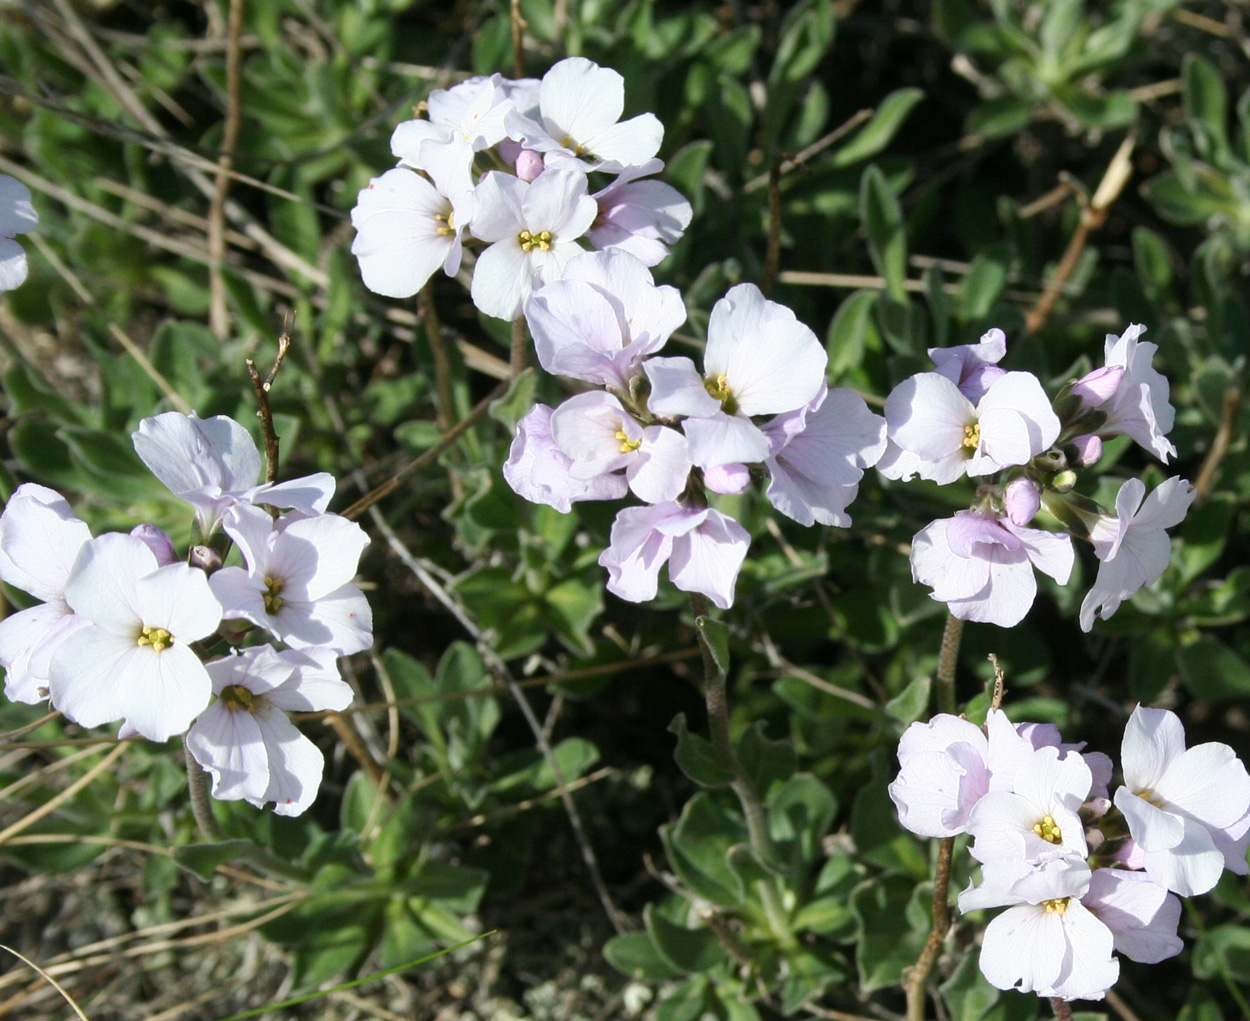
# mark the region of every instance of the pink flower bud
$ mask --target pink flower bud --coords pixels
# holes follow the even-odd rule
[[[540,153],[523,148],[518,155],[515,163],[516,175],[525,182],[532,182],[545,171],[545,164]]]
[[[178,561],[178,556],[171,539],[164,531],[153,525],[144,523],[136,526],[131,531],[130,535],[139,539],[152,550],[159,566],[163,567]]]
[[[703,480],[706,487],[716,493],[727,495],[735,495],[743,492],[747,487],[750,481],[749,469],[742,463],[733,463],[703,470]]]
[[[1103,450],[1103,441],[1099,436],[1092,434],[1086,434],[1075,438],[1072,443],[1076,450],[1076,463],[1084,468],[1093,465],[1101,458]]]
[[[1079,396],[1088,407],[1098,407],[1115,394],[1119,388],[1125,372],[1124,366],[1106,366],[1089,373],[1074,384],[1071,392]]]
[[[1019,528],[1028,525],[1040,508],[1040,489],[1035,482],[1027,478],[1018,478],[1007,486],[1004,497],[1008,519]]]

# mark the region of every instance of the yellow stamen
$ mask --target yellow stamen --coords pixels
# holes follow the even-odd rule
[[[450,211],[446,214],[435,214],[434,219],[445,225],[437,227],[436,231],[439,235],[448,236],[454,235],[456,231],[454,215],[454,211]]]
[[[1059,844],[1062,840],[1062,834],[1060,828],[1052,816],[1047,815],[1038,823],[1034,825],[1033,832],[1039,836],[1044,840],[1053,844]]]
[[[263,596],[264,605],[268,614],[277,614],[283,606],[283,600],[279,597],[284,585],[284,579],[266,575],[264,579],[266,590]]]
[[[738,404],[732,387],[728,384],[726,375],[721,374],[713,378],[705,378],[705,389],[711,396],[720,402],[724,411],[731,415],[737,412]]]
[[[159,652],[173,644],[174,638],[168,630],[161,628],[154,628],[143,626],[137,640],[138,646],[151,646],[154,651]]]
[[[620,442],[619,453],[627,453],[638,449],[641,444],[641,439],[631,440],[623,428],[616,431],[615,438]]]
[[[980,445],[980,430],[979,423],[976,424],[968,425],[964,427],[964,438],[961,445],[973,451]]]
[[[251,713],[255,713],[263,707],[263,701],[255,696],[250,690],[238,685],[231,685],[224,688],[219,697],[226,708],[232,711],[245,711]]]
[[[1044,907],[1047,913],[1053,913],[1061,915],[1065,914],[1070,898],[1058,898],[1042,902],[1041,906]]]
[[[548,230],[532,233],[526,229],[519,233],[518,238],[521,249],[526,253],[536,248],[541,251],[547,251],[551,249],[553,241],[553,234]]]

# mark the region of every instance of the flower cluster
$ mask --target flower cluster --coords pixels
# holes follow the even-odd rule
[[[212,777],[214,797],[273,803],[278,814],[299,815],[316,796],[323,769],[322,753],[293,727],[285,712],[346,708],[353,693],[337,672],[337,657],[366,649],[372,642],[371,610],[363,594],[351,582],[367,538],[358,525],[325,511],[335,486],[324,473],[278,485],[259,483],[261,456],[246,429],[224,416],[205,420],[172,412],[144,420],[132,437],[140,457],[170,490],[195,508],[197,532],[205,542],[180,559],[168,534],[147,523],[128,534],[108,533],[94,538],[60,495],[35,483],[19,486],[0,516],[0,579],[42,601],[0,621],[0,659],[8,698],[32,705],[46,698],[68,719],[89,728],[121,719],[121,737],[138,735],[159,742],[186,731],[189,751]],[[239,547],[244,566],[221,566],[231,541]],[[265,631],[275,643],[228,650]]]
[[[561,278],[565,265],[589,244],[593,249],[627,251],[648,266],[658,264],[691,221],[691,206],[671,186],[652,179],[664,166],[656,157],[664,132],[659,120],[649,112],[622,122],[624,80],[618,73],[578,56],[559,61],[540,80],[509,80],[498,74],[476,78],[428,97],[428,117],[398,125],[390,143],[399,164],[361,191],[351,219],[358,233],[352,246],[366,286],[383,296],[404,297],[414,295],[440,266],[450,276],[459,271],[466,242],[484,243],[473,271],[471,295],[481,312],[502,319],[516,319],[532,290]]]
[[[1224,869],[1246,876],[1250,828],[1250,774],[1228,745],[1210,742],[1186,750],[1183,725],[1173,712],[1138,706],[1127,724],[1121,752],[1123,784],[1108,798],[1113,765],[1107,756],[1064,743],[1053,725],[1011,724],[1002,711],[990,711],[984,728],[946,713],[908,728],[899,745],[900,774],[889,789],[904,827],[926,838],[971,835],[970,855],[981,865],[981,882],[959,895],[960,911],[1007,907],[986,928],[980,956],[980,969],[993,986],[1066,999],[1099,999],[1116,982],[1120,968],[1113,951],[1138,962],[1154,963],[1181,952],[1176,930],[1182,897],[1213,889]]]
[[[991,330],[976,344],[928,351],[936,369],[902,381],[887,398],[888,447],[877,468],[890,479],[919,477],[945,485],[967,476],[982,480],[971,508],[930,523],[914,537],[911,558],[913,575],[958,618],[1012,626],[1024,618],[1036,595],[1035,569],[1066,585],[1074,563],[1073,535],[1090,541],[1100,564],[1097,580],[1083,601],[1079,623],[1088,632],[1096,616],[1110,617],[1124,600],[1160,577],[1170,557],[1167,529],[1182,521],[1195,494],[1187,481],[1173,476],[1148,495],[1138,478],[1123,482],[1113,514],[1074,490],[1079,472],[1098,463],[1105,438],[1125,434],[1165,462],[1177,452],[1166,436],[1174,421],[1167,380],[1151,366],[1156,345],[1140,341],[1143,326],[1131,325],[1121,337],[1107,336],[1105,366],[1064,387],[1052,402],[1035,375],[999,368],[1007,346],[1002,330]],[[1030,526],[1042,510],[1059,531]]]
[[[600,562],[609,572],[608,589],[624,599],[643,602],[656,596],[659,570],[667,561],[670,578],[679,589],[701,593],[723,609],[733,602],[736,578],[749,546],[749,534],[736,520],[708,505],[708,493],[741,494],[755,476],[768,479],[767,495],[778,510],[804,524],[850,525],[846,507],[854,498],[864,469],[874,464],[885,447],[885,424],[856,393],[825,386],[826,353],[811,330],[749,283],[734,287],[712,309],[701,370],[688,356],[656,356],[687,313],[675,288],[655,285],[646,266],[625,251],[582,254],[568,264],[563,279],[536,289],[523,306],[539,359],[547,371],[581,380],[600,388],[575,395],[554,409],[539,403],[521,421],[503,474],[514,490],[526,498],[567,512],[573,502],[634,496],[645,503],[619,512]]]

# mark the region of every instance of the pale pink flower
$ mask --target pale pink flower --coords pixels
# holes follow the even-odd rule
[[[1142,963],[1156,963],[1180,953],[1184,946],[1176,933],[1181,911],[1180,900],[1144,873],[1112,868],[1100,868],[1093,871],[1089,888],[1082,901],[1113,933],[1115,950],[1132,960]]]
[[[1244,876],[1248,871],[1244,858],[1227,862],[1222,845],[1233,844],[1245,836],[1243,823],[1250,807],[1250,775],[1231,747],[1214,741],[1186,750],[1183,724],[1173,712],[1137,706],[1126,727],[1121,756],[1125,785],[1116,790],[1114,801],[1127,820],[1132,838],[1140,846],[1146,871],[1154,881],[1183,896],[1202,894],[1215,886],[1225,866]]]
[[[25,483],[16,489],[0,515],[0,580],[42,600],[42,604],[10,614],[0,621],[0,665],[5,671],[5,695],[11,700],[34,705],[47,697],[50,659],[61,641],[88,622],[76,615],[65,600],[65,589],[74,563],[83,545],[91,539],[88,526],[74,515],[67,502],[58,493],[37,484]]]
[[[1173,476],[1146,496],[1144,483],[1136,477],[1126,480],[1116,495],[1116,518],[1103,518],[1092,531],[1091,540],[1100,563],[1097,579],[1082,602],[1079,619],[1082,630],[1090,632],[1096,615],[1106,619],[1114,614],[1123,601],[1160,578],[1170,559],[1171,543],[1165,529],[1180,524],[1198,493],[1187,480]]]
[[[1014,626],[1028,613],[1037,591],[1034,567],[1063,584],[1067,583],[1075,558],[1070,537],[1042,530],[1018,527],[1010,522],[971,511],[961,511],[952,518],[935,520],[913,538],[911,557],[913,580],[932,587],[931,597],[946,603],[950,612],[960,619],[994,623],[1004,627]]]
[[[962,345],[946,348],[928,348],[927,353],[935,365],[937,373],[955,382],[961,392],[974,404],[980,401],[992,383],[1004,375],[1005,371],[996,365],[1006,354],[1006,337],[1001,329],[994,328],[986,332],[975,345]]]
[[[505,480],[516,493],[531,502],[548,505],[563,513],[570,512],[572,503],[588,500],[609,500],[624,497],[628,491],[628,480],[622,475],[609,473],[578,480],[571,475],[572,459],[556,445],[551,432],[552,408],[537,403],[517,424],[517,432],[502,470]]]
[[[35,228],[40,221],[31,201],[31,194],[27,186],[9,175],[0,174],[0,293],[15,288],[24,282],[28,274],[28,265],[24,248],[13,239],[15,235],[25,233]]]
[[[663,167],[662,160],[654,159],[638,167],[624,169],[614,181],[592,196],[598,205],[599,213],[587,236],[594,248],[629,252],[648,266],[654,266],[668,256],[670,246],[679,241],[693,216],[691,204],[672,186],[658,180],[638,180],[660,172]]]
[[[1139,340],[1146,327],[1133,323],[1120,337],[1106,335],[1106,368],[1121,371],[1118,383],[1112,394],[1096,406],[1108,417],[1097,433],[1104,437],[1125,434],[1165,462],[1176,453],[1176,448],[1165,436],[1174,426],[1175,412],[1169,400],[1169,384],[1167,378],[1152,367],[1153,356],[1158,349],[1157,345]]]

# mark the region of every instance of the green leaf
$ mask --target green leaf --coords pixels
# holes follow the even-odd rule
[[[746,843],[745,827],[720,808],[709,793],[701,792],[688,802],[678,821],[661,828],[661,832],[671,865],[682,881],[692,892],[714,903],[726,906],[738,906],[742,903],[743,892],[739,878],[726,861],[732,845]]]
[[[1224,551],[1236,510],[1236,500],[1231,493],[1217,493],[1205,502],[1191,510],[1184,522],[1180,531],[1181,542],[1177,558],[1181,566],[1183,583],[1187,584],[1195,579],[1220,558]]]
[[[912,680],[904,690],[884,705],[885,712],[906,726],[920,719],[928,706],[931,686],[931,679],[926,675]]]
[[[786,956],[786,976],[782,988],[782,1013],[787,1016],[793,1015],[806,1003],[821,994],[832,984],[843,985],[849,977],[845,962],[841,955],[829,947],[819,943],[808,947],[802,947],[788,952]]]
[[[773,92],[781,85],[799,83],[814,71],[833,42],[835,26],[832,0],[802,0],[791,8],[784,21],[769,77],[769,99],[774,100]]]
[[[1240,982],[1250,981],[1250,929],[1236,925],[1220,925],[1201,933],[1193,951],[1193,970],[1195,977],[1202,979],[1214,979],[1225,975]]]
[[[970,134],[981,135],[988,139],[1002,138],[1016,133],[1027,127],[1033,118],[1034,105],[1030,100],[1011,95],[1005,95],[984,101],[974,109],[968,120],[968,130]]]
[[[856,796],[851,815],[851,834],[863,860],[884,869],[906,873],[914,879],[922,879],[928,875],[928,861],[922,854],[914,837],[904,831],[900,825],[892,801],[888,797],[884,750],[879,749],[873,756],[874,776],[872,782],[861,787]]]
[[[1225,644],[1212,636],[1202,636],[1198,641],[1179,650],[1176,656],[1177,664],[1186,687],[1197,698],[1220,700],[1250,697],[1250,664]]]
[[[851,908],[860,923],[860,936],[855,949],[861,990],[864,994],[899,984],[904,968],[914,965],[928,933],[914,929],[908,917],[913,898],[931,894],[931,884],[926,882],[917,886],[910,877],[888,876],[868,880],[857,888],[851,898]]]
[[[924,97],[923,90],[916,88],[904,88],[892,92],[883,99],[873,116],[848,142],[834,153],[831,163],[834,167],[841,168],[871,157],[884,149],[893,139],[911,111]]]
[[[690,929],[671,922],[649,904],[644,908],[644,919],[647,931],[659,956],[677,970],[688,973],[704,971],[728,959],[728,954],[716,935],[711,929]]]
[[[707,616],[697,616],[695,620],[695,626],[699,631],[702,643],[712,654],[716,667],[722,676],[728,673],[730,665],[729,640],[729,628],[723,623]]]
[[[770,833],[777,844],[780,854],[795,875],[803,874],[820,854],[822,840],[831,825],[837,806],[833,794],[823,782],[810,773],[798,773],[778,789],[768,803]]]
[[[999,999],[1000,991],[990,985],[981,972],[979,965],[979,952],[974,948],[964,956],[952,974],[940,987],[943,999],[947,1006],[951,1021],[978,1021]]]
[[[706,977],[702,975],[695,975],[667,990],[655,1009],[655,1021],[702,1021],[706,1014],[709,987]]]
[[[669,963],[657,950],[648,932],[630,932],[612,937],[603,947],[603,954],[609,964],[627,977],[648,981],[660,981],[678,977],[682,972]]]
[[[883,173],[875,164],[865,170],[861,179],[860,202],[860,215],[867,234],[870,254],[878,273],[884,278],[888,295],[899,303],[906,302],[906,240],[901,208]]]
[[[763,800],[767,800],[774,784],[788,782],[797,768],[797,755],[792,742],[787,739],[773,741],[765,736],[765,721],[757,721],[744,731],[738,742],[736,753],[754,788]]]
[[[869,331],[876,332],[871,315],[879,294],[874,291],[856,291],[840,304],[827,332],[826,343],[829,359],[828,372],[831,380],[837,382],[849,371],[859,366],[863,361],[867,344]],[[880,346],[878,337],[876,347]]]
[[[678,713],[667,729],[678,737],[674,755],[678,765],[693,782],[705,787],[727,786],[733,779],[733,775],[723,761],[713,745],[706,739],[688,730],[685,713]]]
[[[1166,242],[1158,233],[1144,226],[1137,226],[1132,233],[1133,260],[1137,277],[1150,298],[1157,303],[1163,300],[1170,290],[1174,274],[1172,258]]]
[[[1214,145],[1214,152],[1202,152],[1205,157],[1221,157],[1227,155],[1229,148],[1227,133],[1228,99],[1221,74],[1212,63],[1194,52],[1189,52],[1185,56],[1182,66],[1182,93],[1187,119],[1201,125],[1202,130],[1197,135],[1199,152],[1208,148],[1208,142]]]
[[[211,879],[218,866],[234,860],[254,846],[249,840],[229,840],[216,843],[203,843],[177,846],[172,849],[172,857],[175,863],[205,881]]]
[[[810,931],[835,941],[841,942],[846,940],[853,929],[856,920],[844,894],[834,896],[822,897],[807,904],[795,915],[792,925],[795,931]]]
[[[370,824],[376,822],[378,818],[376,812],[380,808],[378,789],[363,771],[357,771],[348,780],[340,809],[340,825],[362,837]]]
[[[1007,266],[999,260],[984,254],[978,254],[974,259],[968,272],[960,286],[960,315],[965,322],[975,322],[987,316],[1002,293],[1007,280]]]

